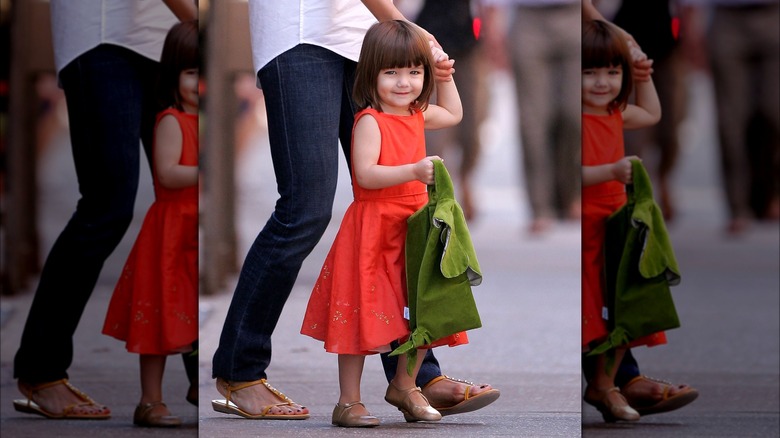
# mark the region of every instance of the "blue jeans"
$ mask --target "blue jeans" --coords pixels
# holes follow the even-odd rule
[[[616,374],[615,379],[615,385],[622,388],[624,386],[634,378],[641,374],[636,360],[632,354],[631,349],[627,349]],[[584,355],[583,353],[582,358],[582,364],[584,379],[589,382],[594,376],[596,372],[596,357]]]
[[[271,337],[304,260],[320,240],[330,221],[338,176],[338,143],[339,139],[349,162],[352,126],[356,109],[351,98],[356,63],[325,49],[314,45],[301,44],[275,58],[258,72],[265,99],[270,146],[279,195],[274,211],[252,245],[244,262],[222,331],[218,348],[214,355],[212,376],[232,381],[251,381],[266,377],[266,371],[271,359]]]
[[[29,383],[47,382],[65,378],[73,357],[73,335],[105,261],[121,240],[131,222],[139,178],[140,148],[139,141],[143,141],[149,158],[156,110],[155,82],[159,64],[127,49],[111,45],[101,45],[78,57],[61,71],[60,78],[66,96],[72,150],[81,197],[74,213],[47,256],[14,362],[14,377]]]

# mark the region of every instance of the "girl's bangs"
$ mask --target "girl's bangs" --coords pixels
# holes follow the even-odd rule
[[[402,38],[396,42],[388,42],[378,54],[378,64],[381,69],[392,68],[405,68],[423,66],[427,64],[427,54],[420,50],[418,42],[411,38]]]
[[[624,65],[626,61],[623,54],[618,45],[612,44],[605,40],[595,41],[592,44],[584,45],[582,56],[582,68],[595,68],[614,67]]]

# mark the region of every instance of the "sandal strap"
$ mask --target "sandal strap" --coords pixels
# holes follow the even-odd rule
[[[47,388],[53,387],[59,385],[64,385],[75,395],[82,400],[82,403],[75,403],[68,406],[62,411],[64,412],[70,408],[83,405],[96,405],[95,401],[71,384],[69,383],[68,379],[65,378],[50,382],[46,382],[32,386],[28,390],[27,396],[28,402],[33,401],[33,394]]]
[[[160,401],[155,401],[153,402],[145,403],[137,405],[142,409],[142,414],[140,415],[144,415],[148,412],[154,408],[158,406],[162,406],[167,408],[167,406],[164,402]]]
[[[456,378],[451,377],[447,375],[442,374],[434,378],[422,387],[423,390],[443,380],[449,380],[455,382],[462,383],[467,385],[466,393],[468,394],[471,386],[479,386],[473,382],[467,380]]]
[[[348,410],[354,406],[359,405],[363,405],[361,406],[365,407],[365,404],[361,401],[356,401],[354,402],[347,403],[345,404],[337,403],[337,405],[338,405],[345,410]]]
[[[231,393],[253,386],[262,384],[271,392],[284,402],[273,405],[268,405],[269,409],[275,406],[293,405],[295,404],[291,399],[268,383],[266,378],[257,380],[243,383],[242,384],[234,385],[225,380],[226,386],[226,402],[231,402]]]
[[[294,404],[293,400],[292,400],[280,391],[275,388],[268,383],[266,379],[261,379],[261,383],[270,391],[282,400],[288,404]]]

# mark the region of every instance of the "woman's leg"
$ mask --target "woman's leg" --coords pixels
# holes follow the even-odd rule
[[[347,82],[351,83],[352,77],[347,76],[354,63],[323,48],[302,44],[280,55],[259,72],[267,109],[270,144],[279,197],[273,213],[251,247],[243,265],[213,361],[213,377],[223,379],[231,383],[252,381],[267,377],[265,371],[271,361],[271,336],[304,260],[318,242],[330,221],[338,174],[338,142],[343,118],[353,118],[352,110],[342,110],[344,99],[350,98]],[[251,413],[261,412],[263,406],[278,403],[279,399],[260,384],[232,394],[232,400],[243,409]],[[277,407],[269,413],[277,413]]]
[[[100,45],[77,58],[61,72],[60,77],[66,96],[73,156],[81,196],[75,212],[58,238],[47,257],[14,362],[14,377],[19,379],[20,387],[54,381],[68,377],[67,371],[73,359],[73,335],[105,261],[121,240],[131,221],[139,176],[140,140],[151,140],[154,113],[148,105],[148,97],[154,88],[157,64],[127,49],[110,45]],[[49,412],[60,413],[64,407],[82,401],[65,386],[56,385],[37,392],[36,402]]]

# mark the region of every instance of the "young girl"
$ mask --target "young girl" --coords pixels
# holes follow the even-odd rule
[[[433,63],[446,57],[439,49],[432,49],[423,31],[406,21],[388,21],[372,25],[364,39],[356,73],[354,99],[362,110],[356,115],[353,133],[352,154],[353,201],[345,214],[339,232],[325,261],[309,301],[301,332],[324,342],[325,351],[338,353],[340,395],[332,416],[332,424],[345,427],[377,426],[380,420],[370,415],[361,401],[360,384],[365,355],[388,351],[391,342],[405,339],[409,334],[409,323],[404,317],[406,295],[404,250],[407,218],[427,203],[427,184],[434,183],[432,156],[425,157],[424,129],[442,128],[457,124],[462,116],[461,102],[452,77],[434,77]],[[406,372],[406,355],[400,355],[395,376],[386,392],[385,400],[402,411],[407,421],[438,421],[442,416],[428,402],[414,382],[421,360],[411,376]],[[435,343],[455,345],[468,342],[464,332]],[[435,87],[437,94],[437,105],[427,103]]]
[[[582,242],[582,344],[585,351],[604,339],[608,334],[606,321],[601,317],[604,304],[603,252],[606,218],[626,202],[625,184],[631,184],[631,160],[639,159],[634,156],[624,157],[623,129],[635,129],[652,125],[660,119],[661,111],[659,101],[651,79],[634,83],[632,76],[631,54],[624,38],[617,28],[603,21],[584,21],[582,43],[582,166],[583,191]],[[585,401],[595,406],[607,421],[624,420],[634,421],[639,419],[639,414],[631,408],[614,383],[614,376],[626,349],[620,348],[614,352],[615,364],[607,368],[606,353],[597,358],[597,369],[585,392]],[[662,332],[633,342],[629,345],[654,345],[666,342]],[[635,104],[626,103],[635,87]]]
[[[192,353],[198,334],[198,57],[198,21],[187,21],[173,26],[167,35],[161,57],[160,90],[165,109],[158,114],[153,147],[153,172],[155,199],[147,214],[112,297],[104,324],[103,333],[124,341],[129,352],[140,354],[141,400],[135,411],[133,423],[137,425],[155,427],[178,426],[182,421],[171,414],[162,400],[162,380],[167,354],[188,353],[185,365],[192,361]],[[197,405],[197,376],[186,366],[191,385],[186,400]]]

